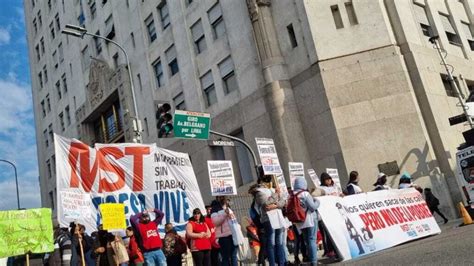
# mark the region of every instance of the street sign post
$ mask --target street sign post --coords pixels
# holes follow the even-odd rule
[[[206,113],[195,112],[189,111],[176,110],[174,114],[174,136],[178,138],[199,139],[206,140],[209,138],[210,122],[210,114]]]

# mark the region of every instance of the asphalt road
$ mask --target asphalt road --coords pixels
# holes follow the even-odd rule
[[[461,220],[449,221],[446,225],[440,225],[442,231],[441,234],[414,241],[366,256],[345,262],[335,263],[330,265],[424,265],[474,265],[474,224],[466,226],[458,227],[462,222]],[[321,259],[320,263],[325,264],[328,262]]]

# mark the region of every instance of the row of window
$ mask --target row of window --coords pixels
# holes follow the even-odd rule
[[[62,99],[63,94],[67,94],[68,90],[66,75],[65,73],[61,76],[61,80],[58,80],[55,84],[55,88],[58,98],[58,100]],[[49,92],[45,97],[45,99],[41,101],[41,105],[43,118],[47,116],[45,115],[51,111],[51,102]],[[62,87],[61,85],[62,82]]]
[[[179,67],[177,59],[176,49],[173,43],[165,52],[166,60],[169,70],[169,76],[171,77],[178,73],[179,71]],[[164,86],[165,83],[164,78],[164,74],[161,60],[159,57],[152,65],[154,70],[157,83],[157,86],[160,87]]]
[[[359,24],[358,21],[357,17],[352,1],[351,1],[344,3],[344,5],[349,21],[350,25],[353,26]],[[338,29],[344,28],[344,25],[339,7],[338,5],[332,5],[330,7],[334,21],[337,30]]]
[[[158,6],[157,9],[160,16],[161,24],[162,29],[163,31],[170,26],[171,22],[170,23],[170,18],[168,6],[166,1],[162,1]],[[145,20],[145,25],[147,29],[149,39],[150,43],[155,41],[157,38],[157,34],[155,25],[154,20],[153,14],[152,12]]]
[[[454,26],[454,18],[450,15],[439,12],[440,19],[442,24],[449,43],[458,46],[462,46],[462,42],[460,37]],[[416,3],[414,3],[414,9],[416,18],[421,28],[423,35],[430,37],[434,35],[432,27],[433,23],[430,23],[429,16],[428,17],[429,12],[427,12],[426,7]],[[469,44],[471,50],[474,51],[474,33],[472,30],[472,25],[468,22],[460,20],[461,26],[465,36]]]
[[[216,40],[220,38],[225,35],[226,31],[225,25],[223,20],[221,8],[219,2],[212,7],[207,12],[210,25],[212,26],[213,39]],[[206,50],[207,48],[204,31],[203,28],[202,19],[200,19],[192,25],[190,29],[192,37],[194,44],[196,54],[199,54]]]

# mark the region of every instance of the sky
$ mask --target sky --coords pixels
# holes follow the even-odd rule
[[[40,195],[34,120],[31,91],[30,76],[24,19],[22,0],[1,0],[0,17],[0,136],[0,159],[12,161],[17,166],[20,200],[20,208],[26,208],[41,207]],[[0,161],[0,210],[17,209],[15,178],[13,167],[6,163]]]

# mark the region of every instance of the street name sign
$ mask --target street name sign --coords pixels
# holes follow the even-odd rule
[[[174,136],[178,138],[199,139],[206,140],[209,138],[210,122],[210,114],[206,113],[195,112],[189,111],[176,110],[174,114]]]

